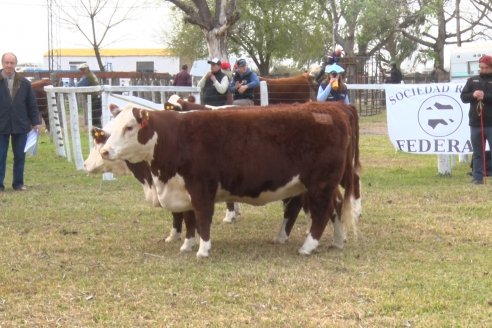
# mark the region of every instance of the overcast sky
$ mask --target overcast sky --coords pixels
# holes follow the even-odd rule
[[[43,54],[48,51],[48,13],[47,6],[48,0],[1,0],[0,4],[2,35],[0,46],[0,53],[12,52],[17,55],[19,64],[28,62],[42,64],[43,60]],[[108,48],[160,48],[164,47],[160,37],[160,31],[170,25],[169,12],[164,5],[160,6],[153,0],[149,5],[141,8],[138,13],[138,17],[131,21],[127,21],[108,33],[108,40],[119,40],[104,47]],[[54,19],[53,29],[54,33],[53,42],[53,48],[86,48],[91,47],[80,33],[70,32]],[[62,4],[67,4],[66,0],[57,1]]]

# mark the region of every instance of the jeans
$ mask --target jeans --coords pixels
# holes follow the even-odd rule
[[[13,172],[12,187],[16,188],[24,185],[24,173],[25,159],[26,155],[24,151],[27,139],[27,133],[22,134],[0,134],[0,187],[4,187],[4,181],[6,169],[6,164],[7,156],[9,145],[10,138],[14,156],[13,165]]]
[[[484,162],[483,153],[485,144],[482,146],[482,131],[480,127],[470,126],[470,137],[473,149],[473,153],[472,162],[473,168],[472,173],[473,179],[481,181],[484,177]],[[492,127],[484,127],[484,138],[488,143],[490,148],[492,145]]]

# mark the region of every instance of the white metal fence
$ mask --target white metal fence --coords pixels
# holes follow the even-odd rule
[[[118,94],[135,95],[150,94],[150,98],[154,103],[156,99],[160,99],[162,104],[168,99],[170,95],[177,93],[188,93],[195,96],[197,103],[200,103],[200,88],[196,87],[158,86],[115,86],[103,85],[105,86],[83,87],[62,87],[46,86],[44,89],[47,94],[49,114],[49,120],[51,137],[55,145],[57,154],[72,162],[72,156],[77,170],[82,170],[84,159],[82,149],[81,135],[79,117],[79,108],[77,100],[77,95],[83,94],[85,98],[88,131],[92,130],[92,108],[91,93],[98,92],[102,93],[102,116],[101,120],[103,127],[110,119],[110,114],[108,108],[110,96],[114,95],[116,98]],[[268,105],[268,100],[266,82],[260,82],[261,106]],[[131,103],[147,107],[145,103],[139,103],[132,100]],[[92,147],[91,137],[89,133],[89,147]],[[68,104],[68,112],[66,107]]]

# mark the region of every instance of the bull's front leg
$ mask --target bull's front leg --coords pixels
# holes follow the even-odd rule
[[[186,235],[185,240],[183,244],[180,249],[181,252],[187,252],[192,250],[192,248],[195,244],[196,219],[195,218],[194,211],[188,211],[184,213],[184,218],[186,229]]]
[[[204,204],[200,206],[196,206],[195,214],[197,227],[200,235],[200,239],[199,248],[197,254],[196,253],[197,258],[206,258],[209,256],[209,252],[211,248],[210,228],[211,228],[212,219],[214,212],[214,204],[212,200],[208,204]]]
[[[165,242],[169,242],[176,241],[181,239],[182,226],[183,218],[183,213],[177,213],[173,212],[172,214],[173,218],[172,227],[170,233],[170,234],[166,239],[165,237]]]

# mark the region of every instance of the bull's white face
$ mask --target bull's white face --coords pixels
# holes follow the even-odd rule
[[[89,173],[94,173],[94,174],[106,172],[112,172],[118,175],[128,174],[129,172],[127,165],[124,161],[112,161],[104,160],[100,154],[100,150],[104,145],[104,143],[97,143],[95,139],[93,145],[87,158],[84,162],[84,170]],[[104,132],[108,135],[110,134],[113,126],[112,120],[103,127]]]
[[[149,162],[153,159],[154,147],[157,141],[157,135],[154,131],[153,137],[147,142],[143,144],[138,141],[138,132],[142,127],[137,121],[133,114],[132,107],[126,107],[113,121],[113,126],[110,137],[106,141],[105,145],[101,148],[100,153],[104,159],[111,160],[128,160],[129,162],[136,163],[143,161]]]
[[[102,144],[100,144],[94,143],[94,147],[92,147],[90,152],[87,158],[84,162],[84,170],[89,173],[100,173],[105,171],[105,162],[101,156],[99,151],[102,146]]]

